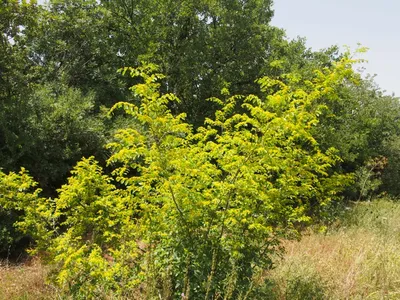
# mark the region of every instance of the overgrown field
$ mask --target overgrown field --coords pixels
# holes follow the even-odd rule
[[[270,281],[269,290],[264,292],[270,295],[270,299],[400,299],[400,203],[384,199],[371,202],[361,202],[348,209],[341,220],[331,226],[323,233],[315,231],[304,235],[300,241],[288,242],[284,243],[286,253],[282,259],[276,257],[276,267],[264,277]],[[25,265],[13,266],[2,263],[0,271],[0,299],[47,299],[68,298],[67,295],[60,295],[54,287],[45,284],[45,278],[48,271],[37,260]]]
[[[318,233],[312,233],[302,238],[300,242],[289,242],[285,244],[286,254],[283,259],[269,275],[272,280],[278,299],[400,299],[400,204],[387,200],[376,200],[375,202],[359,203],[346,213],[342,220],[327,230],[324,234]]]

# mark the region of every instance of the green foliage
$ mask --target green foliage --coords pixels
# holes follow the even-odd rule
[[[23,155],[16,163],[30,169],[32,174],[38,181],[47,194],[55,194],[55,190],[60,187],[74,165],[84,156],[96,155],[100,160],[105,156],[102,148],[105,142],[105,132],[104,123],[101,117],[94,114],[95,99],[93,93],[84,94],[79,90],[55,83],[42,86],[37,86],[34,93],[28,99],[30,114],[27,121],[28,125],[26,130],[32,138],[29,140],[30,144],[25,147]]]
[[[391,195],[396,196],[400,195],[400,187],[398,183],[400,179],[400,136],[394,133],[384,141],[383,148],[384,150],[382,154],[388,159],[388,163],[386,167],[382,173],[382,184],[380,188],[381,191],[390,193]]]
[[[296,83],[299,88],[305,79],[313,79],[315,69],[330,67],[343,56],[333,47],[316,53],[306,48],[304,39],[287,41],[283,31],[268,24],[273,16],[270,0],[217,2],[208,0],[160,1],[51,1],[44,7],[32,2],[7,1],[1,8],[2,45],[0,59],[1,78],[0,83],[0,165],[7,171],[16,171],[21,166],[27,167],[46,193],[56,195],[55,190],[65,181],[69,170],[83,156],[99,156],[103,142],[100,115],[101,105],[110,106],[119,101],[138,103],[140,97],[132,97],[127,92],[127,86],[137,83],[139,79],[122,79],[114,70],[125,65],[139,65],[141,61],[158,64],[166,76],[159,89],[164,93],[174,93],[182,101],[170,103],[168,107],[175,113],[184,112],[188,122],[196,128],[202,126],[205,118],[213,116],[218,107],[216,103],[204,100],[213,97],[219,97],[222,89],[232,94],[253,95],[264,97],[255,80],[266,75],[286,81],[283,74],[293,72],[302,74],[303,81]],[[314,135],[324,151],[335,147],[344,161],[338,167],[338,172],[353,172],[366,164],[369,159],[382,155],[389,158],[388,167],[382,178],[382,186],[395,192],[396,186],[391,178],[398,176],[396,151],[390,148],[399,133],[396,119],[400,110],[396,99],[382,95],[371,79],[359,80],[359,85],[346,81],[336,88],[336,100],[321,99],[320,103],[327,105],[326,113],[322,115]],[[57,102],[61,97],[72,97],[71,104],[79,96],[92,103],[92,108],[81,111],[90,121],[91,135],[77,125],[75,134],[64,134],[72,128],[61,129],[62,143],[49,124],[39,124],[45,117],[30,123],[38,112],[49,110],[49,101]],[[34,157],[33,152],[44,153],[44,157]],[[81,142],[88,139],[90,143],[86,146]],[[42,141],[47,137],[54,137],[49,141]],[[61,120],[55,120],[55,128]],[[62,161],[58,167],[54,161]]]
[[[100,158],[105,155],[102,147],[105,142],[104,124],[102,118],[93,116],[94,104],[94,98],[92,94],[84,95],[78,90],[57,84],[48,84],[44,86],[35,86],[35,90],[25,96],[23,108],[24,112],[24,120],[17,126],[9,122],[16,112],[11,113],[3,119],[6,123],[1,129],[7,132],[7,137],[0,151],[0,157],[4,170],[13,170],[18,166],[22,166],[30,170],[31,174],[39,183],[46,195],[56,195],[56,190],[65,180],[74,164],[84,156],[95,155]]]
[[[95,1],[71,1],[49,1],[49,6],[41,11],[37,28],[30,35],[29,53],[34,66],[32,76],[35,82],[42,84],[57,81],[66,86],[80,90],[84,93],[92,93],[97,108],[101,105],[112,105],[115,101],[124,99],[123,94],[127,86],[120,82],[115,70],[126,63],[117,55],[121,46],[117,45],[114,38],[109,34],[112,27],[110,23],[109,12]]]
[[[94,103],[92,95],[84,95],[78,90],[59,85],[51,85],[41,86],[36,86],[35,91],[27,95],[24,101],[24,126],[16,130],[13,124],[13,132],[8,132],[13,138],[14,145],[9,144],[10,140],[5,143],[0,151],[2,166],[7,170],[14,170],[16,165],[21,165],[31,170],[31,174],[39,183],[45,195],[55,195],[55,189],[60,186],[75,163],[81,159],[83,155],[96,154],[101,158],[104,152],[101,148],[104,142],[104,132],[102,120],[92,117]],[[26,232],[32,237],[38,236],[42,238],[47,237],[46,233],[52,225],[52,220],[48,220],[50,212],[41,211],[43,204],[46,211],[49,207],[46,199],[38,198],[37,201],[28,202],[27,206],[15,207],[1,205],[2,223],[1,231],[4,232],[5,240],[1,243],[2,251],[13,245],[8,252],[12,255],[14,249],[19,251],[28,245],[22,245],[20,241],[27,239]],[[26,225],[23,233],[19,230],[15,230],[13,223],[17,221],[22,217],[32,223]],[[42,224],[42,228],[36,228],[35,223],[39,213],[43,219],[37,224]],[[10,114],[2,120],[9,124],[7,120],[14,115]],[[11,130],[8,124],[4,129]],[[21,182],[27,178],[21,178]]]
[[[32,76],[37,83],[45,83],[57,79],[68,86],[80,89],[85,93],[90,91],[94,92],[96,105],[112,105],[119,101],[125,101],[130,98],[126,91],[128,86],[136,82],[131,80],[121,80],[114,70],[127,65],[139,65],[142,61],[159,65],[166,78],[162,87],[163,92],[176,94],[182,101],[173,105],[173,111],[187,113],[189,123],[201,126],[206,116],[211,117],[218,107],[204,100],[210,97],[219,96],[222,88],[229,85],[233,94],[257,94],[259,90],[255,80],[266,75],[277,75],[302,68],[315,61],[312,51],[306,49],[304,40],[287,41],[283,30],[269,25],[273,13],[271,0],[261,0],[220,2],[207,0],[161,1],[146,0],[134,1],[119,0],[109,1],[49,1],[49,6],[41,10],[37,27],[29,33],[29,56],[34,66]],[[270,63],[278,59],[281,63],[279,68],[270,66]]]
[[[103,153],[104,133],[101,117],[95,118],[96,106],[94,93],[87,87],[85,92],[70,87],[57,81],[61,74],[45,75],[52,69],[46,62],[48,56],[43,52],[39,51],[39,40],[43,41],[46,36],[41,34],[48,13],[33,1],[6,1],[0,5],[0,28],[1,32],[0,63],[0,166],[6,171],[18,171],[21,166],[25,167],[39,183],[41,187],[47,195],[54,195],[66,178],[73,165],[84,156],[96,155],[98,158]],[[53,49],[50,44],[46,42],[46,48]],[[80,62],[81,69],[84,64]]]
[[[266,96],[265,100],[252,96],[233,96],[223,100],[211,99],[222,106],[213,119],[207,119],[204,126],[195,131],[185,120],[185,114],[175,115],[168,108],[171,102],[180,101],[175,95],[159,93],[161,75],[153,64],[140,68],[125,68],[121,72],[144,78],[143,82],[132,87],[133,94],[141,99],[140,106],[125,102],[118,103],[111,110],[110,115],[121,109],[134,121],[132,126],[119,130],[108,147],[113,152],[108,161],[113,176],[106,176],[93,158],[85,159],[78,163],[66,185],[61,188],[57,199],[39,200],[39,207],[47,206],[47,210],[37,210],[37,215],[27,213],[25,221],[18,224],[22,228],[47,228],[47,232],[38,241],[39,249],[45,249],[47,257],[56,265],[55,280],[61,288],[80,298],[101,298],[111,294],[126,295],[144,289],[140,297],[151,299],[160,295],[164,297],[216,298],[256,299],[264,288],[263,271],[272,267],[272,255],[280,252],[279,239],[295,237],[299,226],[309,224],[318,214],[318,208],[330,203],[351,179],[347,176],[332,173],[330,168],[340,160],[333,149],[322,153],[310,130],[318,124],[318,117],[323,107],[315,104],[322,98],[336,98],[333,87],[352,76],[350,59],[345,58],[332,68],[317,72],[313,80],[305,83],[306,89],[295,88],[300,76],[286,75],[286,83],[266,77],[258,81]],[[237,113],[237,106],[243,112]]]
[[[360,179],[358,186],[349,190],[346,195],[354,199],[358,199],[361,193],[365,197],[362,187],[365,178],[369,176],[371,167],[369,163],[376,158],[382,156],[387,158],[387,166],[380,171],[382,183],[380,190],[375,183],[376,188],[368,189],[372,193],[379,193],[382,189],[394,195],[398,194],[396,177],[398,179],[399,161],[397,147],[397,142],[400,132],[397,119],[400,113],[400,106],[397,98],[385,95],[374,83],[372,77],[364,80],[359,79],[355,83],[347,81],[337,88],[337,101],[322,100],[328,108],[321,117],[320,123],[315,132],[315,136],[323,149],[334,147],[339,150],[339,155],[344,161],[338,165],[340,172],[357,172]]]
[[[28,174],[24,168],[18,173],[12,173],[6,174],[0,171],[0,242],[0,255],[8,257],[11,254],[16,250],[22,250],[14,248],[23,246],[18,244],[25,236],[23,232],[15,228],[15,224],[23,219],[24,212],[33,210],[40,191],[39,189],[34,189],[37,184]]]
[[[124,65],[139,65],[140,61],[157,63],[166,77],[160,88],[163,93],[174,93],[182,101],[168,104],[173,113],[186,112],[188,122],[196,127],[201,126],[205,117],[213,115],[218,105],[205,99],[220,95],[221,90],[228,87],[231,93],[262,95],[255,80],[266,75],[276,76],[296,69],[311,76],[313,68],[327,65],[336,58],[332,51],[314,53],[306,49],[304,40],[286,41],[283,30],[268,25],[273,14],[270,0],[234,1],[229,2],[201,1],[92,1],[51,1],[45,6],[39,6],[34,2],[7,1],[1,8],[2,46],[0,50],[0,157],[1,167],[8,171],[16,171],[22,166],[29,169],[46,194],[54,196],[73,166],[81,157],[94,155],[104,164],[102,148],[104,140],[104,131],[102,127],[101,105],[110,106],[119,101],[137,103],[141,99],[129,95],[127,87],[138,82],[138,79],[124,79],[114,71]],[[82,118],[89,123],[87,129]],[[77,101],[82,97],[82,105]]]
[[[376,191],[382,183],[381,178],[382,172],[387,164],[387,158],[383,157],[377,157],[374,159],[369,160],[365,166],[363,166],[355,172],[356,180],[356,186],[360,191],[359,200],[364,199],[372,196],[372,193]]]
[[[27,168],[43,190],[35,189],[36,183],[23,169],[20,173],[0,174],[0,252],[9,253],[15,243],[28,234],[36,240],[36,253],[42,253],[54,266],[54,280],[64,290],[79,298],[134,297],[256,299],[265,297],[270,286],[263,278],[263,273],[273,265],[272,255],[280,252],[280,239],[296,237],[299,229],[321,219],[331,222],[340,205],[340,193],[355,179],[355,196],[364,199],[383,188],[397,194],[400,171],[398,118],[400,107],[396,98],[384,96],[371,79],[363,80],[351,70],[354,61],[347,53],[339,55],[335,47],[319,52],[307,50],[303,39],[286,41],[283,30],[268,25],[273,14],[270,0],[228,1],[201,0],[165,1],[93,1],[51,1],[46,8],[14,0],[0,4],[0,165],[6,171],[16,171],[21,166]],[[307,292],[321,298],[319,286],[314,290],[300,278],[294,277],[287,281],[290,298],[304,298]],[[105,165],[106,128],[119,128],[108,145],[107,176],[101,167]],[[122,65],[139,65],[144,60],[146,67],[121,69],[132,77],[125,80],[114,71]],[[113,106],[107,120],[102,105]],[[133,83],[133,96],[124,88]],[[70,173],[69,181],[55,193]]]
[[[25,38],[26,27],[34,29],[35,25],[35,17],[37,14],[37,9],[34,3],[27,3],[14,0],[12,1],[3,1],[0,7],[0,96],[0,157],[1,167],[9,169],[10,164],[15,172],[19,169],[21,165],[13,164],[26,144],[26,140],[29,136],[24,129],[28,127],[26,119],[29,112],[25,97],[31,92],[27,71],[31,65],[27,56],[27,42]]]

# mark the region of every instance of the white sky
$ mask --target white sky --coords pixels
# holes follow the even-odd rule
[[[367,73],[378,75],[375,80],[383,90],[389,94],[393,92],[400,97],[400,0],[383,0],[379,1],[365,0],[274,0],[275,15],[271,24],[285,29],[289,39],[299,36],[307,38],[307,45],[315,50],[329,47],[330,45],[349,46],[354,50],[359,42],[370,49],[364,58],[370,62],[365,65]]]

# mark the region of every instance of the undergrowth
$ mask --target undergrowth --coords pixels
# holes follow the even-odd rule
[[[303,237],[301,241],[297,242],[289,241],[285,243],[286,253],[283,259],[279,261],[275,269],[267,275],[274,283],[275,299],[400,299],[400,203],[386,199],[380,199],[372,202],[359,202],[346,212],[338,222],[327,229],[326,233],[312,233]]]
[[[300,241],[290,241],[284,242],[286,252],[282,258],[276,258],[276,267],[265,274],[265,284],[260,296],[264,299],[282,300],[333,299],[400,299],[400,203],[387,199],[381,199],[371,202],[362,202],[354,204],[336,223],[327,228],[325,232],[311,232],[303,237]],[[0,299],[72,299],[67,295],[62,295],[55,289],[45,283],[47,270],[38,260],[23,266],[8,266],[3,263],[0,267]],[[113,297],[109,295],[108,299],[123,299]],[[135,295],[130,295],[130,300]]]

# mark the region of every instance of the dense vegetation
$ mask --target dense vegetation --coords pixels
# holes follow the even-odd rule
[[[397,299],[400,292],[400,285],[398,279],[400,275],[400,258],[398,254],[400,249],[399,220],[400,206],[399,202],[387,199],[375,199],[371,202],[359,202],[345,211],[340,217],[323,232],[311,231],[304,234],[301,240],[282,241],[286,251],[283,256],[274,257],[275,267],[264,274],[265,285],[262,294],[265,300],[343,299]],[[63,293],[52,284],[46,283],[46,278],[51,270],[48,266],[41,264],[37,258],[27,264],[20,265],[4,264],[0,265],[0,298],[5,299],[53,300],[63,297]],[[139,294],[132,293],[126,299],[142,299]]]
[[[352,69],[358,61],[350,52],[339,53],[336,47],[316,52],[306,48],[304,39],[288,41],[283,30],[269,25],[273,13],[271,0],[224,1],[202,0],[163,1],[135,0],[98,1],[82,0],[52,1],[46,6],[11,0],[0,4],[1,47],[0,55],[0,252],[4,257],[17,256],[27,246],[53,267],[52,279],[61,290],[78,298],[96,298],[137,294],[141,298],[263,299],[267,290],[265,272],[272,268],[282,240],[296,237],[309,224],[334,221],[343,201],[368,199],[382,192],[395,196],[399,194],[400,105],[397,98],[384,95],[371,78],[364,79]]]

